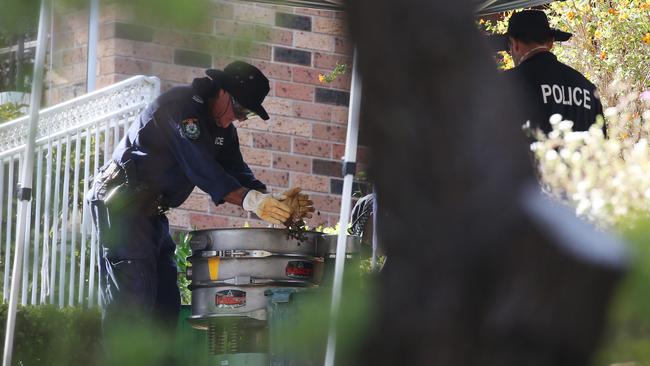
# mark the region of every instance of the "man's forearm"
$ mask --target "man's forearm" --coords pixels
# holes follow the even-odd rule
[[[225,201],[229,203],[237,205],[241,207],[244,199],[249,190],[250,189],[243,187],[241,187],[236,190],[229,193],[224,197],[224,201]]]

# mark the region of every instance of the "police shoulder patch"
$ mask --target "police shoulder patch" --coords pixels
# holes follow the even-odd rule
[[[181,121],[181,131],[183,135],[189,139],[195,140],[199,138],[200,134],[199,122],[198,118],[188,118]]]

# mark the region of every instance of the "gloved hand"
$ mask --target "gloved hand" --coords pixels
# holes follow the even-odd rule
[[[313,201],[310,200],[308,195],[301,193],[301,187],[294,187],[280,194],[286,198],[281,201],[288,205],[292,210],[292,220],[297,221],[304,218],[310,218],[312,217],[311,213],[315,211],[313,205]]]
[[[251,189],[246,195],[243,201],[242,206],[245,210],[254,213],[264,221],[274,224],[282,224],[288,221],[292,214],[292,208],[279,200],[285,199],[284,195],[272,194],[265,194]]]

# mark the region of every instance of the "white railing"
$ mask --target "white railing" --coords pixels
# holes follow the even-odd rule
[[[160,86],[159,78],[136,76],[110,86],[43,110],[39,113],[39,123],[35,146],[34,183],[31,210],[26,218],[25,249],[23,259],[21,305],[36,304],[80,305],[93,306],[98,303],[98,265],[99,251],[89,212],[84,202],[83,196],[97,171],[108,159],[122,136],[143,109],[159,94]],[[0,252],[3,302],[8,300],[11,277],[11,260],[18,228],[14,227],[16,218],[16,188],[28,130],[28,116],[0,125]]]

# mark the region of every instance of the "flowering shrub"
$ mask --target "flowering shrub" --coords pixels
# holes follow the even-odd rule
[[[599,226],[624,228],[633,215],[650,215],[650,149],[648,136],[650,136],[650,92],[641,93],[629,92],[622,97],[616,106],[606,109],[605,116],[608,120],[609,134],[617,138],[606,139],[601,129],[602,122],[595,124],[587,132],[575,132],[571,131],[572,121],[562,121],[561,116],[555,115],[550,119],[554,130],[546,136],[538,130],[536,137],[537,141],[530,146],[538,161],[538,172],[543,188],[551,195],[575,207],[578,215],[594,222]],[[624,88],[619,86],[613,93],[623,93]],[[636,112],[640,105],[644,111],[641,113]]]
[[[552,27],[573,33],[573,37],[568,42],[555,44],[553,51],[561,61],[578,70],[600,88],[603,105],[608,106],[614,105],[620,96],[616,90],[602,90],[606,86],[619,79],[625,80],[632,90],[640,92],[650,87],[650,0],[621,0],[617,1],[601,0],[570,0],[554,2],[548,5],[546,12]],[[480,21],[480,25],[489,32],[505,33],[511,11],[498,21]],[[501,54],[499,67],[508,69],[513,66],[509,56]]]

